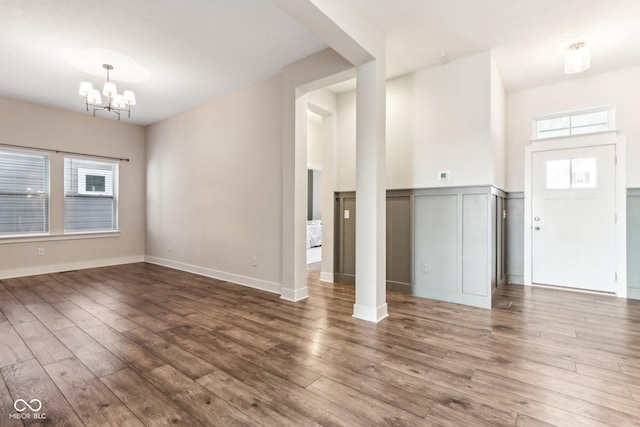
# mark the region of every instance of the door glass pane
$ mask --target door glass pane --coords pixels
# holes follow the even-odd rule
[[[571,184],[572,188],[593,188],[597,187],[597,158],[579,158],[571,160]]]
[[[569,189],[571,182],[570,177],[571,159],[563,159],[561,160],[553,160],[547,161],[546,171],[547,189]]]

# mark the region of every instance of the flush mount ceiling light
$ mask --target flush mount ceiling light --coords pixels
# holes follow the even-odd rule
[[[107,104],[102,104],[101,94],[98,89],[94,89],[90,82],[81,82],[79,92],[81,96],[85,97],[87,112],[91,106],[95,117],[95,111],[106,110],[117,114],[119,121],[121,112],[127,112],[128,118],[130,118],[130,106],[136,104],[135,94],[129,90],[125,90],[122,94],[118,94],[115,83],[110,82],[109,73],[114,67],[109,64],[103,64],[103,68],[107,69],[107,80],[104,85],[102,94],[106,96],[108,100]]]
[[[590,51],[588,47],[586,47],[584,42],[573,43],[569,48],[569,51],[566,52],[564,58],[564,74],[573,74],[582,72],[586,70],[590,67]]]

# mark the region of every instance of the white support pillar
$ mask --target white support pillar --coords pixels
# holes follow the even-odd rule
[[[285,230],[285,236],[291,239],[292,246],[285,245],[285,249],[290,249],[290,253],[284,253],[283,262],[283,285],[281,289],[281,298],[290,301],[299,301],[308,298],[306,259],[306,237],[307,207],[306,203],[291,203],[287,205],[292,207],[292,211],[284,213],[283,227],[291,227]],[[289,108],[285,108],[285,114],[291,114],[290,120],[294,125],[294,142],[289,150],[285,150],[284,164],[288,166],[283,168],[283,194],[293,194],[293,200],[307,201],[307,110],[308,96],[295,88],[295,100],[291,109],[291,100],[289,100]]]
[[[385,137],[386,79],[384,58],[378,58],[357,67],[356,112],[356,280],[356,297],[353,316],[368,321],[377,322],[388,316],[386,300],[386,181],[385,165],[386,157]]]

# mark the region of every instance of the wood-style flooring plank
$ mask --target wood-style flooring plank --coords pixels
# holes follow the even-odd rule
[[[271,396],[279,402],[279,404],[285,406],[323,426],[370,426],[371,424],[368,420],[351,411],[345,410],[343,406],[285,380],[279,377],[263,371],[257,374],[245,382],[262,394]]]
[[[99,320],[86,311],[70,301],[66,300],[67,301],[52,304],[53,307],[80,328],[86,329],[104,324]]]
[[[463,426],[486,427],[492,427],[496,424],[489,423],[466,413],[453,408],[436,403],[430,407],[427,417],[430,423],[440,426],[445,426],[456,427]]]
[[[235,424],[254,425],[255,421],[239,409],[228,405],[224,399],[192,380],[170,365],[164,365],[142,375],[147,379],[147,380],[166,393],[202,423],[206,425],[228,425]]]
[[[72,353],[40,322],[36,321],[25,323],[21,323],[15,326],[15,329],[42,365],[46,365],[55,362],[72,357]]]
[[[593,402],[599,400],[584,394],[580,397],[571,397],[560,392],[554,391],[554,385],[544,386],[531,386],[522,382],[477,370],[471,380],[499,388],[504,391],[551,405],[571,413],[609,425],[622,426],[626,425],[630,426],[640,424],[640,409],[631,400],[627,404],[612,402],[615,409]]]
[[[15,402],[10,393],[1,374],[0,375],[0,413],[2,418],[0,418],[0,425],[10,427],[24,426],[23,425],[22,421],[14,415],[14,418],[10,417],[11,414],[16,414],[17,411],[14,408],[14,402]]]
[[[161,366],[166,362],[155,356],[150,352],[128,338],[118,333],[106,325],[101,325],[85,330],[93,339],[131,367],[141,373]]]
[[[195,426],[200,424],[195,418],[173,401],[171,397],[160,391],[131,369],[124,369],[100,378],[102,382],[147,426],[171,425],[180,426]]]
[[[42,407],[38,414],[47,416],[40,425],[63,426],[81,426],[85,425],[80,419],[75,411],[61,393],[59,389],[35,358],[27,361],[18,363],[5,367],[0,370],[13,399],[23,399],[29,403],[32,399],[40,400]],[[8,414],[2,414],[3,418]]]
[[[45,366],[46,371],[85,424],[90,425],[143,426],[142,422],[94,375],[79,361],[73,357]]]
[[[140,327],[125,332],[124,334],[135,343],[145,348],[157,357],[169,363],[190,378],[195,380],[211,372],[215,369],[212,365],[201,358],[169,342],[160,336]]]
[[[44,325],[50,330],[54,331],[74,326],[73,322],[56,310],[48,303],[42,303],[38,304],[32,304],[25,307]]]
[[[35,357],[20,336],[8,321],[0,322],[0,368],[11,365],[18,362],[28,360]]]
[[[217,370],[197,380],[197,383],[220,396],[231,405],[240,408],[249,416],[258,422],[267,425],[299,425],[310,426],[319,425],[312,420],[296,412],[268,394],[264,394],[240,380],[220,370]]]
[[[72,327],[60,330],[54,332],[58,339],[97,377],[101,377],[126,368],[126,364],[100,344],[85,332],[73,325]]]
[[[192,328],[174,328],[176,329],[165,330],[158,334],[170,342],[195,355],[200,357],[218,369],[222,370],[242,380],[249,378],[262,369],[259,365],[238,357],[222,345],[219,338],[207,333],[194,332]]]
[[[368,420],[374,425],[386,425],[423,426],[426,421],[422,418],[372,398],[351,388],[321,376],[320,378],[307,387],[306,389],[333,402],[342,406],[345,410],[356,413],[363,418]]]
[[[0,300],[0,309],[6,317],[11,323],[14,327],[21,323],[26,323],[30,322],[37,321],[37,318],[18,300],[14,298]]]

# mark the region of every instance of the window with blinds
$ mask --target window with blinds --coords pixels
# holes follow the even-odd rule
[[[118,227],[118,202],[117,198],[118,182],[118,163],[92,160],[83,158],[65,157],[64,162],[64,185],[65,191],[64,210],[64,225],[65,233],[105,231],[116,231]]]
[[[45,155],[0,150],[0,237],[35,235],[45,234],[49,232],[49,157]]]

